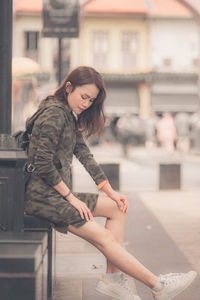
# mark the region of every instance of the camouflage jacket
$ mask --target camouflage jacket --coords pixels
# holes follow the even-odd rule
[[[49,188],[54,186],[62,180],[69,186],[71,185],[70,180],[70,168],[74,154],[83,165],[97,185],[107,179],[103,171],[93,157],[81,134],[76,127],[76,119],[68,110],[66,106],[61,102],[52,97],[43,104],[46,108],[42,114],[35,121],[32,132],[29,149],[29,157],[33,156],[35,169],[27,186],[31,185],[30,193],[34,188],[34,183],[38,194],[42,195],[46,194],[47,198]],[[33,200],[31,195],[27,195],[29,200]]]

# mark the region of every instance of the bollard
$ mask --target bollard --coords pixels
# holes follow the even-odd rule
[[[112,187],[116,190],[120,190],[120,167],[119,163],[101,163],[100,165],[108,179]]]
[[[162,190],[167,190],[180,189],[181,187],[181,165],[178,163],[160,163],[159,176],[159,189]]]

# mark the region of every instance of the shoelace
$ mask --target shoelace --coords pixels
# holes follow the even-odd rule
[[[128,278],[122,273],[118,282],[120,286],[122,286],[125,290],[126,288],[126,290],[130,295],[134,295],[133,294],[128,284]]]
[[[165,283],[165,285],[171,284],[172,283],[176,283],[180,276],[184,274],[180,273],[168,273],[170,274],[162,275],[162,273],[159,277],[161,282]]]

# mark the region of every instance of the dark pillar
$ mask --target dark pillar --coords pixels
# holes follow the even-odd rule
[[[120,190],[120,167],[119,163],[101,163],[100,165],[103,170],[105,173],[112,187],[116,190]]]
[[[12,60],[12,0],[1,0],[0,15],[0,73],[0,134],[2,133],[7,134],[11,133],[11,106],[12,84],[12,74],[11,70],[12,70],[11,66]]]
[[[26,153],[17,147],[14,140],[11,135],[11,106],[12,84],[12,70],[11,66],[12,62],[12,0],[1,0],[0,15],[0,230],[11,231],[21,231],[23,227],[23,219],[24,185],[22,168],[26,160]]]

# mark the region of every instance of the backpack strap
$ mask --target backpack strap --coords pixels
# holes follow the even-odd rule
[[[28,134],[32,134],[32,130],[34,125],[35,120],[49,107],[46,106],[42,106],[44,107],[39,108],[31,117],[26,120],[26,130]]]

